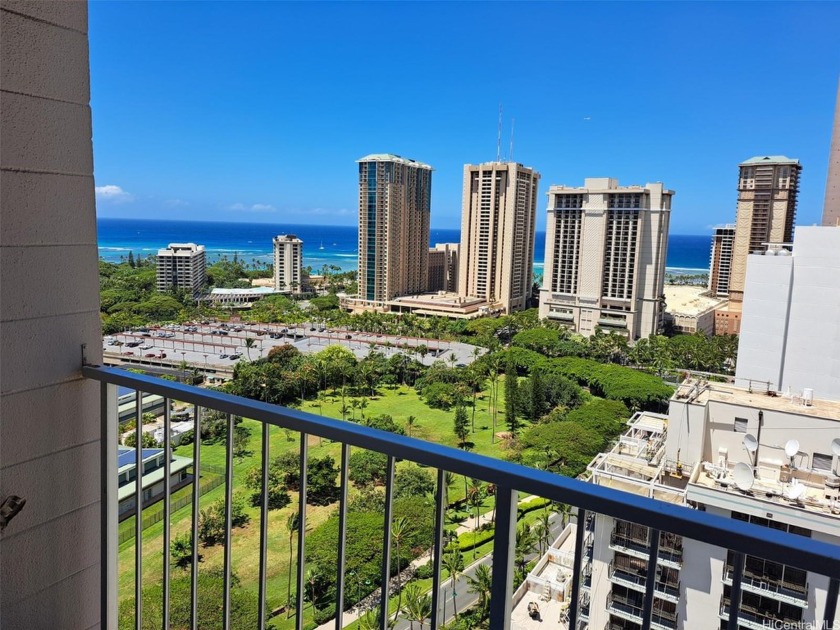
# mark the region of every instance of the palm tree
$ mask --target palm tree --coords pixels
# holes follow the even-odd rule
[[[543,548],[548,548],[550,541],[551,531],[550,514],[547,512],[543,512],[538,517],[534,530],[535,535],[538,541],[540,554],[543,554]]]
[[[288,515],[286,523],[287,530],[289,531],[289,548],[290,552],[287,596],[287,620],[291,615],[291,595],[292,573],[292,561],[294,536],[300,527],[300,520],[298,512],[294,512]]]
[[[489,595],[492,585],[492,573],[490,569],[487,565],[481,564],[476,568],[475,577],[467,576],[467,580],[470,593],[477,595],[479,608],[482,618],[488,613]]]
[[[526,564],[526,557],[533,552],[536,542],[534,533],[529,525],[523,523],[521,527],[517,528],[516,534],[515,553],[515,564],[520,571],[524,571]]]
[[[250,360],[250,350],[255,344],[255,338],[247,337],[244,342],[244,344],[246,351],[246,355],[249,362]]]
[[[378,607],[374,613],[370,610],[366,611],[364,615],[359,618],[359,626],[360,630],[378,630],[380,627],[381,612]]]
[[[408,436],[411,437],[412,428],[414,425],[416,421],[416,417],[412,415],[409,415],[406,421],[407,423],[408,432]]]
[[[442,490],[444,494],[444,507],[448,508],[450,503],[449,500],[449,487],[454,483],[455,479],[455,474],[448,471],[444,473],[444,485]]]
[[[401,570],[402,567],[400,553],[400,544],[404,541],[409,529],[409,521],[407,517],[401,517],[394,520],[391,527],[391,537],[396,549],[397,571],[397,615],[401,609],[402,597]]]
[[[360,414],[361,416],[361,420],[364,421],[364,410],[368,407],[369,401],[366,399],[362,399],[359,403]]]
[[[424,593],[416,582],[406,585],[405,592],[405,602],[402,611],[410,623],[410,629],[413,630],[413,626],[414,622],[418,622],[421,630],[426,619],[432,616],[432,601],[430,596]]]
[[[464,568],[463,557],[459,548],[456,547],[454,550],[442,557],[442,565],[448,572],[452,580],[453,596],[453,607],[455,619],[457,622],[457,605],[455,595],[455,587],[457,580]]]
[[[479,522],[479,511],[483,503],[484,495],[481,481],[475,478],[471,478],[469,487],[466,496],[468,504],[475,509],[475,530],[478,530]]]

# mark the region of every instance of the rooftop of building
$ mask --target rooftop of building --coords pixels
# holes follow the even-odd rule
[[[684,285],[674,285],[666,284],[664,288],[666,307],[666,311],[672,315],[676,315],[693,317],[721,307],[726,303],[727,299],[709,295],[707,287]]]
[[[584,185],[579,187],[569,186],[562,184],[552,184],[547,193],[549,195],[562,193],[566,192],[571,194],[576,193],[597,192],[637,192],[641,193],[650,192],[650,189],[655,186],[663,186],[663,194],[674,195],[675,191],[665,188],[661,182],[647,183],[643,186],[637,184],[621,186],[616,178],[599,177],[597,178],[585,178]]]
[[[433,170],[433,167],[427,164],[394,154],[386,153],[380,153],[376,154],[370,154],[357,160],[357,163],[370,162],[392,162],[429,170]]]
[[[689,377],[677,389],[673,397],[674,401],[684,401],[703,406],[711,401],[782,412],[838,422],[838,431],[840,431],[840,401],[827,400],[816,398],[806,401],[800,392],[783,393],[772,390],[768,391],[768,383],[761,381],[754,381],[749,388],[745,389],[734,384],[721,382],[710,382],[700,378]]]
[[[589,480],[597,484],[673,503],[681,504],[685,502],[684,491],[693,466],[689,463],[677,461],[672,462],[665,459],[665,443],[667,436],[667,416],[648,412],[637,412],[628,422],[628,430],[621,435],[610,451],[598,455],[586,469]]]
[[[800,164],[799,160],[795,159],[792,159],[782,155],[772,155],[768,156],[757,156],[747,159],[739,165],[771,164]]]
[[[204,251],[204,245],[198,245],[194,243],[170,243],[167,248],[162,248],[159,252],[176,251],[191,251],[189,252]]]
[[[297,242],[302,243],[302,240],[298,238],[296,234],[284,234],[275,236],[273,240],[276,242],[280,241]]]
[[[571,589],[577,524],[571,523],[565,527],[556,540],[538,561],[514,596],[514,605],[511,616],[511,630],[535,630],[548,628],[567,629],[567,624],[564,620],[568,611],[571,598]],[[532,617],[528,609],[535,607],[538,614]]]
[[[213,288],[210,295],[246,295],[263,296],[275,293],[274,288],[267,286],[256,286],[258,287],[244,288]]]

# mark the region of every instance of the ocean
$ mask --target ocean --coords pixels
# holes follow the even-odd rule
[[[155,255],[159,249],[176,242],[193,242],[205,246],[209,262],[224,256],[231,258],[235,255],[247,263],[272,262],[272,240],[275,235],[290,233],[295,234],[304,241],[304,265],[312,267],[316,272],[325,264],[338,266],[343,270],[354,270],[357,265],[358,235],[356,226],[302,225],[148,220],[108,218],[98,218],[99,256],[108,262],[118,262],[126,258],[130,250],[135,257]],[[673,235],[669,237],[667,265],[669,271],[680,274],[708,272],[711,237],[707,235]],[[430,244],[460,241],[460,229],[431,229]],[[545,232],[537,232],[535,239],[535,272],[542,273],[545,247]]]

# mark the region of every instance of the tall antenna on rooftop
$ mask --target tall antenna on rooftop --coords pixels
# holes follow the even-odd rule
[[[513,155],[514,147],[514,138],[515,118],[512,118],[511,133],[510,143],[509,156],[509,161],[512,162],[514,161]]]
[[[497,156],[496,161],[499,162],[501,161],[501,145],[502,123],[502,118],[503,112],[502,103],[500,103],[499,106],[498,131],[497,140]]]

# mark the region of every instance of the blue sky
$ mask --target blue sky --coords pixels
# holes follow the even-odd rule
[[[541,172],[541,194],[552,184],[582,185],[584,177],[611,176],[628,185],[660,180],[675,191],[671,233],[707,233],[712,225],[734,221],[738,162],[757,154],[781,154],[800,159],[804,166],[797,224],[818,223],[823,199],[832,119],[840,67],[840,3],[482,3],[92,2],[90,6],[91,75],[98,216],[285,223],[355,224],[357,220],[357,158],[372,152],[393,152],[433,165],[432,225],[459,227],[463,164],[495,160],[499,102],[504,106],[503,158],[509,154],[511,119],[515,120],[514,159]],[[545,226],[545,196],[538,210],[538,228]]]

